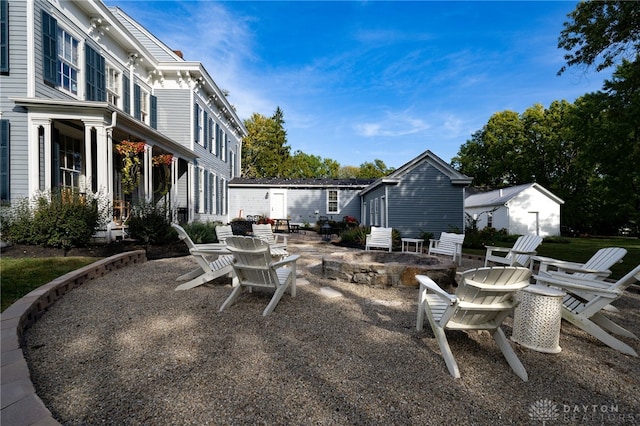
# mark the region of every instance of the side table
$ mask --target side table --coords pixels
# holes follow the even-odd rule
[[[414,245],[415,243],[415,252],[418,253],[422,253],[423,249],[423,244],[424,240],[422,239],[408,238],[401,238],[402,250],[402,252],[408,252],[409,250],[409,244],[413,243]]]
[[[561,323],[561,315],[562,303],[565,293],[561,290],[541,285],[531,285],[519,291],[516,295],[519,302],[514,311],[513,331],[511,340],[525,347],[544,353],[559,353],[561,349],[559,342]]]

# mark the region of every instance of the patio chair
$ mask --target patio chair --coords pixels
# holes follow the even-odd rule
[[[191,280],[178,286],[175,290],[185,290],[193,288],[206,283],[220,277],[233,273],[233,269],[231,265],[233,261],[233,256],[228,254],[222,244],[195,244],[184,229],[180,225],[172,224],[172,226],[177,232],[179,237],[188,247],[193,258],[199,266],[196,269],[180,276],[176,280],[178,281]]]
[[[219,242],[223,244],[224,244],[227,237],[230,237],[234,235],[232,229],[231,225],[219,225],[215,227],[216,236]]]
[[[392,228],[378,227],[371,227],[370,233],[366,235],[365,246],[366,252],[372,248],[380,248],[387,249],[390,253],[392,250]]]
[[[257,224],[253,223],[252,226],[253,236],[261,239],[265,241],[273,247],[277,247],[279,248],[286,249],[287,245],[287,235],[283,234],[273,234],[272,228],[270,224]]]
[[[528,268],[516,267],[475,268],[464,272],[454,295],[450,294],[441,289],[432,279],[423,275],[415,275],[420,285],[416,329],[422,331],[425,313],[428,319],[450,374],[456,379],[461,375],[446,338],[445,330],[486,330],[490,332],[514,372],[524,381],[528,380],[527,372],[513,350],[500,326],[504,320],[510,313],[515,304],[513,296],[515,292],[528,286],[531,273]]]
[[[521,236],[517,239],[512,248],[508,248],[492,246],[486,246],[485,267],[491,262],[498,264],[510,266],[516,266],[529,267],[531,260],[531,256],[535,256],[537,247],[542,243],[543,239],[542,237],[535,235],[528,235],[526,236]]]
[[[285,291],[289,290],[292,297],[296,297],[296,262],[300,256],[296,255],[289,256],[274,263],[268,242],[258,238],[235,236],[227,238],[227,247],[234,255],[233,267],[237,280],[231,293],[219,309],[220,313],[233,304],[245,288],[267,288],[276,290],[264,312],[263,317],[272,313]]]
[[[441,254],[449,256],[452,256],[453,262],[457,260],[459,265],[461,264],[462,254],[462,246],[464,242],[465,234],[461,234],[442,232],[439,239],[430,239],[428,254]]]
[[[538,274],[557,276],[561,279],[579,278],[598,279],[606,279],[611,273],[610,268],[617,263],[622,261],[622,258],[628,253],[626,249],[618,247],[609,247],[598,250],[589,260],[583,264],[574,262],[564,261],[547,257],[533,256],[532,270],[534,262],[539,262]]]
[[[626,289],[635,282],[640,280],[640,264],[633,269],[633,270],[617,281],[612,283],[607,281],[585,277],[568,280],[561,279],[556,275],[534,275],[537,284],[547,285],[559,288],[568,294],[563,300],[562,318],[591,335],[610,347],[628,355],[638,357],[637,352],[628,345],[610,334],[611,333],[637,340],[638,336],[620,326],[604,315],[609,305],[621,297]]]

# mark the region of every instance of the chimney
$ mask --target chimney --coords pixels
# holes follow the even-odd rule
[[[184,59],[183,54],[180,50],[174,50],[173,52],[182,59]]]

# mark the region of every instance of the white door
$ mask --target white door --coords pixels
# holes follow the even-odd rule
[[[286,219],[287,217],[286,194],[286,190],[271,190],[270,197],[270,218],[275,219]]]

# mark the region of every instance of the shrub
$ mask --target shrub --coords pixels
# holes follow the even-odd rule
[[[215,226],[223,224],[220,222],[193,222],[190,224],[186,224],[182,226],[195,244],[200,244],[213,243],[218,242],[216,233],[215,232]]]
[[[170,213],[165,207],[153,203],[141,202],[132,208],[131,214],[126,223],[128,227],[131,238],[138,240],[145,244],[163,245],[177,240],[177,233],[171,226],[171,220]]]
[[[69,190],[62,190],[50,193],[41,193],[35,196],[33,201],[23,200],[18,202],[8,215],[9,223],[2,237],[12,242],[63,248],[67,250],[73,247],[83,247],[88,245],[96,231],[105,224],[108,216],[108,202],[100,200],[100,194],[82,194]]]
[[[365,243],[366,235],[368,232],[368,228],[361,227],[345,229],[340,235],[341,239],[341,243],[348,245],[358,245],[364,247]]]

